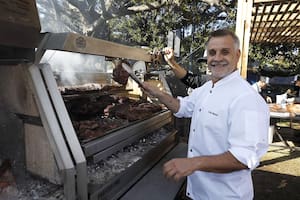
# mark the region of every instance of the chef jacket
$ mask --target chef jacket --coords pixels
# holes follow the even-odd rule
[[[206,82],[203,86],[196,89],[187,97],[177,97],[180,101],[180,107],[178,112],[174,114],[177,117],[192,117],[190,129],[188,151],[188,157],[207,156],[221,154],[229,150],[233,156],[242,163],[246,165],[249,169],[240,170],[229,173],[216,173],[200,171],[196,171],[187,178],[187,195],[194,200],[220,200],[235,199],[248,200],[253,199],[253,188],[251,175],[251,171],[259,165],[260,158],[267,152],[268,144],[269,109],[263,98],[251,87],[251,85],[240,76],[237,70],[214,84],[210,81]]]

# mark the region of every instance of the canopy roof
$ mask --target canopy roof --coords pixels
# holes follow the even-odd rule
[[[282,43],[286,44],[290,43],[294,43],[300,45],[300,0],[254,0],[253,3],[251,23],[251,30],[250,43],[276,43],[274,44]]]

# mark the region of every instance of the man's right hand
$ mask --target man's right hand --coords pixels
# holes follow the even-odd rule
[[[173,49],[169,47],[165,47],[163,50],[164,54],[164,58],[166,62],[170,65],[171,65],[171,68],[175,60],[174,55],[174,51]]]
[[[179,108],[179,100],[176,98],[175,98],[167,93],[163,91],[159,88],[147,82],[143,82],[141,87],[144,92],[149,96],[152,96],[158,98],[160,102],[164,104],[174,113],[178,112]]]
[[[160,88],[154,86],[150,83],[147,82],[143,82],[142,89],[145,93],[146,91],[146,94],[151,96],[153,97],[157,97],[157,99],[160,95],[161,97],[162,90],[161,92]]]
[[[169,47],[165,47],[163,50],[164,54],[164,58],[173,71],[175,75],[178,79],[182,79],[187,73],[187,71],[181,66],[176,62],[174,55],[174,51],[173,49]]]

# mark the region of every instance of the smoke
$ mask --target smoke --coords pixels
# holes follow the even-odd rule
[[[97,56],[77,53],[60,51],[51,50],[47,50],[40,63],[49,63],[60,85],[77,85],[91,82],[91,75],[99,74],[104,73],[112,73],[112,65],[111,65],[105,61],[105,57],[101,56]]]

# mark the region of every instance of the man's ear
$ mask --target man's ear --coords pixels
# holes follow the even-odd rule
[[[241,52],[239,48],[237,51],[237,58],[240,58],[241,54]]]

